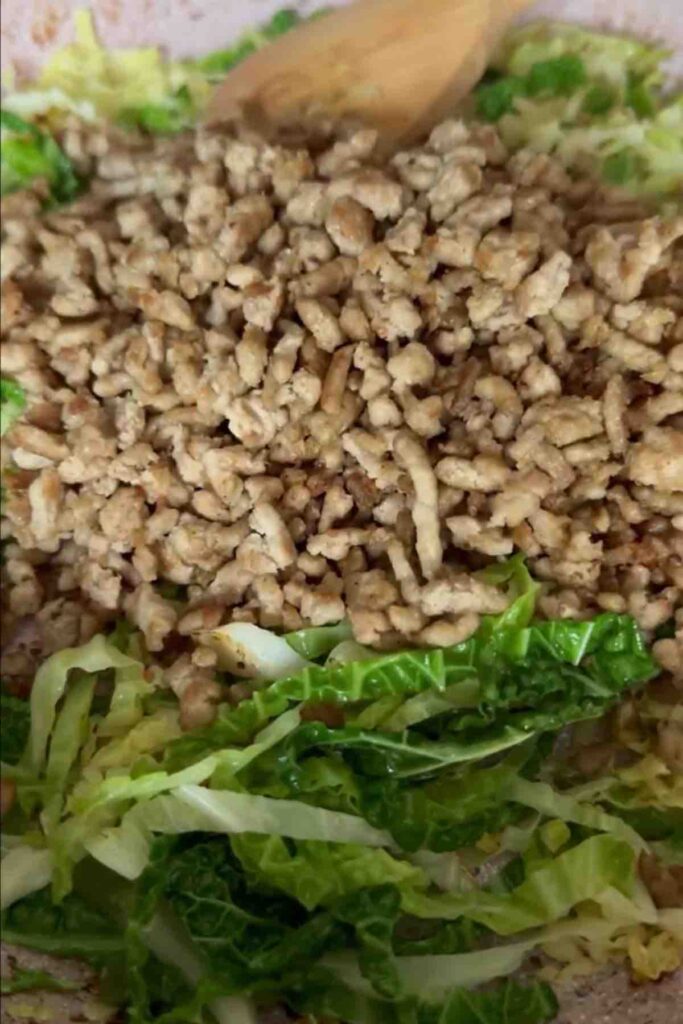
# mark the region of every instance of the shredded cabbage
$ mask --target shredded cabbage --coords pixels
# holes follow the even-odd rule
[[[123,872],[128,877],[137,877],[145,864],[148,845],[144,836],[154,830],[151,821],[162,820],[165,811],[173,811],[175,805],[156,802],[157,819],[149,817],[152,799],[165,793],[199,785],[209,779],[220,769],[224,784],[255,759],[283,739],[300,724],[299,709],[293,709],[263,730],[247,748],[225,750],[208,756],[179,772],[171,773],[154,769],[134,778],[129,775],[110,774],[102,780],[91,781],[87,775],[80,785],[75,786],[67,802],[67,810],[72,816],[55,829],[51,841],[55,863],[59,868],[56,883],[58,891],[69,891],[73,862],[79,859],[85,850],[117,871],[129,858],[123,852],[128,843],[132,843],[135,852],[132,861],[135,867]],[[109,819],[117,807],[131,800],[140,802],[123,820],[119,830],[109,828]]]
[[[537,944],[537,938],[470,953],[434,955],[430,956],[398,957],[396,961],[399,978],[406,993],[431,1000],[442,998],[455,986],[468,989],[514,973],[521,967],[528,954]],[[325,963],[334,973],[339,975],[350,988],[361,993],[372,994],[372,988],[365,979],[354,957],[343,954],[333,955],[326,958]]]
[[[628,893],[633,890],[634,852],[624,843],[607,834],[592,837],[537,868],[520,886],[509,894],[499,895],[493,893],[457,894],[446,893],[431,896],[408,892],[404,896],[404,908],[417,917],[449,919],[466,916],[490,928],[500,935],[508,935],[547,924],[565,917],[570,910],[584,901],[594,899],[611,886]]]
[[[267,978],[297,1012],[337,1007],[346,1020],[355,1017],[343,1001],[356,996],[364,1008],[416,998],[419,978],[444,1005],[461,1005],[469,986],[501,977],[539,945],[575,957],[578,938],[558,929],[590,905],[594,961],[614,949],[650,974],[671,959],[670,938],[635,942],[636,928],[666,930],[634,873],[636,856],[650,845],[614,801],[647,781],[660,787],[663,768],[646,760],[592,791],[572,792],[538,778],[550,730],[603,713],[629,688],[649,679],[655,668],[632,618],[605,614],[589,622],[544,622],[533,619],[537,587],[517,556],[484,572],[511,597],[505,613],[485,618],[472,638],[449,649],[366,656],[349,641],[347,624],[280,637],[246,623],[216,630],[226,666],[260,675],[253,696],[235,708],[226,704],[210,728],[181,736],[177,703],[145,661],[144,647],[135,633],[123,629],[47,659],[35,678],[29,736],[17,777],[24,838],[7,843],[14,931],[19,927],[25,901],[46,897],[35,888],[49,884],[57,901],[76,900],[82,875],[94,866],[129,886],[133,920],[126,943],[131,998],[150,999],[143,964],[163,961],[159,934],[155,953],[144,940],[148,923],[163,919],[167,902],[192,937],[190,953],[206,953],[205,938],[231,948],[234,988],[221,988],[207,965],[196,985],[193,1005],[218,1006],[216,999],[245,998]],[[264,899],[281,901],[260,919],[248,968],[239,960],[250,935],[240,931]],[[334,727],[316,719],[318,706],[330,703],[347,718]],[[536,987],[538,1021],[547,1020],[553,1001]],[[309,964],[306,984],[287,974],[286,961]],[[500,940],[532,929],[537,933],[512,948]],[[401,928],[412,919],[423,932],[416,938],[402,936]],[[483,935],[496,936],[491,949],[479,949]],[[340,648],[360,660],[329,657]],[[38,850],[35,871],[24,849]],[[490,997],[497,1014],[502,996]],[[249,1015],[250,1002],[234,1005]]]
[[[87,735],[89,716],[97,677],[93,675],[83,675],[73,682],[67,694],[62,708],[58,715],[52,735],[46,767],[43,800],[44,808],[41,821],[44,831],[48,833],[54,828],[61,814],[64,798],[64,789],[71,769],[75,762],[84,739]]]
[[[0,437],[4,435],[13,423],[22,413],[26,405],[26,397],[23,389],[16,381],[3,377],[0,380]]]
[[[510,799],[551,818],[555,816],[565,822],[572,822],[597,831],[608,832],[630,844],[637,853],[647,849],[647,844],[638,833],[621,819],[607,813],[599,807],[581,802],[575,798],[555,791],[549,784],[542,782],[534,782],[518,777],[511,784],[509,790]]]
[[[666,93],[663,66],[668,51],[638,40],[593,32],[571,25],[539,22],[513,33],[504,41],[494,63],[495,72],[475,91],[476,110],[483,119],[496,122],[505,142],[514,149],[526,146],[538,151],[554,153],[566,167],[579,171],[597,172],[612,184],[624,186],[638,193],[668,196],[678,200],[683,186],[683,96]]]
[[[328,656],[343,644],[346,625],[297,635],[296,644],[255,627],[229,636],[232,657],[274,676],[296,663],[295,675],[260,681],[261,690],[221,720],[216,733],[179,736],[178,707],[159,699],[159,677],[149,672],[135,634],[96,637],[83,647],[53,656],[38,670],[31,702],[32,722],[18,787],[24,811],[43,836],[6,841],[9,880],[4,898],[17,912],[48,883],[59,900],[75,898],[83,868],[94,865],[135,888],[128,898],[137,922],[127,939],[130,993],[145,993],[143,963],[171,963],[194,987],[194,1004],[252,1020],[251,981],[235,963],[235,990],[222,989],[202,959],[204,935],[224,944],[257,898],[290,901],[264,916],[257,948],[267,950],[277,930],[282,957],[296,955],[309,965],[306,983],[290,978],[282,961],[259,954],[293,1009],[341,1007],[344,1018],[362,1020],[381,1006],[426,997],[462,1008],[464,999],[485,1000],[475,987],[519,968],[533,949],[543,948],[567,971],[582,958],[596,964],[617,955],[629,959],[639,977],[652,977],[673,962],[674,939],[634,874],[635,856],[649,845],[612,803],[625,790],[662,784],[662,767],[646,759],[603,785],[569,793],[536,778],[544,731],[610,706],[625,688],[651,676],[653,666],[631,619],[601,616],[592,623],[536,623],[532,617],[536,587],[515,560],[490,572],[499,586],[513,585],[510,608],[499,617],[487,619],[473,639],[446,652],[408,652],[353,662]],[[347,709],[349,724],[331,728],[302,714],[321,700]],[[545,988],[532,989],[539,1021],[548,1020],[554,1003]],[[400,920],[420,922],[424,938],[392,939]],[[92,714],[97,679],[108,683],[109,702]],[[165,915],[167,900],[181,919],[182,950]],[[279,930],[286,915],[305,924],[287,939]],[[242,890],[251,894],[236,918],[227,908]],[[476,883],[487,850],[499,863]],[[164,757],[168,743],[182,745],[184,758]],[[477,948],[482,931],[499,937],[490,948]],[[356,940],[339,945],[339,922]],[[535,930],[511,946],[500,939]],[[560,685],[564,666],[571,666],[570,686]],[[498,1013],[501,995],[484,1004]],[[202,968],[187,973],[197,955]],[[209,851],[214,868],[201,867]],[[233,878],[224,890],[222,871]]]
[[[52,859],[48,850],[21,843],[12,847],[8,852],[3,854],[0,876],[1,906],[3,910],[30,894],[43,888],[49,883],[52,875]]]
[[[347,621],[342,621],[337,624],[317,627],[306,628],[285,634],[285,639],[294,650],[303,658],[309,661],[316,660],[326,655],[331,658],[333,651],[337,651],[345,644],[354,644],[351,626]]]
[[[155,104],[164,105],[179,88],[186,88],[199,107],[208,96],[209,88],[205,77],[187,64],[166,61],[158,48],[151,47],[127,50],[108,50],[100,45],[95,32],[91,12],[82,8],[74,13],[74,42],[53,52],[48,58],[29,91],[30,100],[24,99],[21,91],[9,95],[2,103],[8,109],[27,114],[26,105],[32,114],[76,108],[79,112],[92,110],[96,115],[114,120],[125,110]],[[67,97],[66,108],[62,97]]]
[[[391,855],[387,850],[356,844],[314,841],[286,841],[281,836],[273,834],[240,833],[232,836],[231,845],[250,879],[256,884],[273,886],[290,895],[310,911],[318,906],[333,905],[336,900],[350,893],[372,886],[390,883],[402,888],[426,888],[427,875],[415,864]]]
[[[89,674],[94,674],[109,669],[132,669],[136,667],[136,662],[113,646],[103,635],[98,634],[82,647],[65,649],[53,655],[42,664],[36,675],[31,692],[31,726],[28,746],[23,759],[23,764],[37,776],[42,772],[45,762],[48,741],[54,725],[57,705],[65,691],[70,672],[79,669]]]
[[[175,787],[172,795],[160,796],[144,805],[144,814],[137,815],[150,832],[174,834],[196,831],[235,834],[246,832],[287,837],[294,839],[351,843],[370,846],[385,846],[391,844],[388,835],[371,826],[361,818],[292,801],[278,800],[242,793],[226,791],[216,792],[195,784],[184,784]]]
[[[39,116],[55,123],[65,111],[71,111],[88,120],[100,117],[153,132],[166,133],[181,130],[195,121],[207,102],[214,82],[241,60],[273,39],[296,26],[300,19],[296,12],[285,9],[275,13],[269,22],[260,29],[247,33],[231,47],[215,51],[198,60],[170,61],[155,47],[128,49],[105,49],[98,41],[90,11],[82,8],[74,13],[74,41],[50,54],[36,79],[26,89],[10,90],[3,100],[3,108],[24,117],[33,118]]]
[[[0,195],[28,186],[36,178],[48,185],[50,196],[45,206],[72,201],[81,190],[82,182],[73,164],[50,134],[5,108],[0,113],[0,125],[2,133],[2,145],[0,151]],[[23,393],[18,384],[2,378],[3,417],[10,416],[10,421],[23,407],[22,403]],[[3,434],[8,424],[2,422],[0,429]],[[12,405],[16,410],[12,416]]]
[[[310,665],[310,661],[297,653],[296,645],[272,632],[250,623],[233,622],[202,634],[203,643],[217,653],[219,668],[226,670],[237,676],[268,680],[274,680],[296,674]]]

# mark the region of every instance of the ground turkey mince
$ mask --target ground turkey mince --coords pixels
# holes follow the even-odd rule
[[[27,409],[4,438],[5,630],[9,638],[3,670],[10,679],[29,678],[37,658],[86,638],[123,613],[143,632],[150,652],[162,652],[177,691],[211,681],[215,655],[192,638],[221,622],[242,620],[285,631],[349,618],[358,641],[384,650],[407,645],[449,645],[469,636],[483,614],[502,612],[506,598],[474,573],[485,564],[520,549],[543,587],[539,610],[547,616],[582,618],[603,610],[633,614],[650,639],[667,627],[653,649],[666,671],[680,679],[683,656],[683,216],[654,215],[634,200],[574,181],[550,158],[523,150],[510,157],[493,129],[449,119],[423,143],[384,162],[375,157],[375,133],[359,129],[305,146],[275,144],[244,130],[196,130],[168,140],[111,135],[75,123],[62,137],[66,151],[92,180],[90,190],[71,207],[42,213],[39,194],[17,193],[4,202],[2,367],[28,393]]]

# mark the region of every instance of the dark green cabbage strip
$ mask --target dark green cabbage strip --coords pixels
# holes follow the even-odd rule
[[[3,377],[0,380],[0,436],[3,436],[24,410],[26,406],[26,397],[23,388],[16,381]]]
[[[571,722],[597,717],[614,704],[629,686],[648,681],[657,670],[632,617],[607,613],[585,623],[562,620],[550,622],[515,621],[515,607],[526,608],[528,597],[523,594],[502,617],[489,617],[470,639],[451,648],[408,651],[330,667],[313,665],[294,677],[275,682],[235,708],[223,706],[213,726],[175,741],[168,751],[168,766],[179,767],[210,751],[230,745],[245,743],[269,720],[283,713],[292,702],[320,702],[343,706],[390,697],[405,698],[427,691],[443,692],[455,684],[475,679],[479,685],[478,712],[465,709],[449,720],[447,736],[457,733],[495,747],[516,730],[521,738],[559,728]]]
[[[401,915],[399,890],[394,884],[374,885],[360,889],[304,916],[298,901],[276,890],[257,888],[236,856],[220,840],[200,838],[157,842],[152,863],[138,884],[145,894],[127,928],[128,951],[137,946],[132,988],[136,998],[130,1019],[142,1022],[193,1019],[182,1015],[217,996],[248,991],[267,1003],[276,991],[295,1012],[352,1022],[384,1024],[428,1024],[445,1021],[496,1024],[540,1024],[553,1018],[558,1005],[548,985],[504,982],[485,992],[453,988],[445,1000],[423,1000],[416,994],[404,994],[394,936]],[[158,1015],[158,1005],[149,979],[154,966],[145,950],[144,935],[162,903],[167,914],[180,923],[200,954],[205,974],[196,993],[187,1000],[184,1008]],[[376,995],[354,992],[325,963],[324,958],[346,948],[355,950],[362,975]]]
[[[0,126],[2,130],[2,144],[0,150],[0,191],[2,195],[26,187],[36,179],[44,179],[49,187],[51,203],[58,204],[70,202],[80,193],[83,184],[72,163],[50,134],[9,111],[0,111]]]
[[[127,996],[127,1021],[142,1024],[214,1020],[205,1013],[222,997],[249,992],[258,1004],[270,1005],[275,994],[295,1012],[360,1024],[541,1024],[554,1018],[558,1004],[548,984],[501,981],[484,991],[452,987],[445,999],[425,999],[402,990],[401,955],[424,954],[426,964],[432,953],[457,956],[480,947],[488,930],[451,921],[432,927],[417,941],[400,937],[400,889],[394,884],[369,884],[306,914],[297,899],[271,886],[259,886],[243,863],[247,842],[237,857],[223,839],[199,836],[157,840],[149,867],[137,883],[123,883],[112,873],[90,861],[79,869],[76,890],[58,906],[52,905],[47,889],[26,898],[3,914],[4,940],[42,952],[83,958],[102,972],[101,997],[115,1005],[124,990]],[[352,949],[372,994],[350,988],[324,959]],[[35,987],[68,989],[50,976],[30,977],[23,973],[5,991],[22,991]],[[239,1006],[232,1002],[229,1014],[216,1014],[220,1023],[239,1019]],[[162,959],[149,950],[149,934],[155,934],[154,945]],[[183,950],[181,966],[172,964],[179,948]]]

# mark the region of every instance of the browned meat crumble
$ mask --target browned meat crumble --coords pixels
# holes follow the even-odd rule
[[[2,365],[30,396],[27,411],[5,438],[6,628],[39,627],[35,644],[9,643],[4,670],[21,680],[39,655],[82,641],[122,611],[143,631],[149,649],[173,660],[176,682],[211,678],[214,653],[187,638],[221,622],[242,619],[284,631],[349,618],[358,641],[384,649],[407,644],[448,645],[469,636],[482,614],[501,611],[505,598],[473,575],[475,568],[520,549],[544,587],[540,611],[549,616],[581,617],[602,610],[632,613],[649,636],[674,616],[678,633],[654,644],[662,665],[676,677],[683,668],[683,216],[652,216],[636,202],[572,181],[553,159],[523,151],[509,157],[493,129],[450,120],[436,128],[424,144],[380,163],[374,156],[375,133],[359,129],[318,148],[277,145],[242,130],[199,130],[169,140],[120,137],[74,124],[62,140],[70,156],[93,175],[92,188],[75,206],[43,215],[37,195],[19,194],[4,202]],[[171,599],[167,584],[180,585],[185,605]]]

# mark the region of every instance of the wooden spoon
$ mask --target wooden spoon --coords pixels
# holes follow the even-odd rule
[[[213,123],[243,116],[264,123],[290,125],[308,115],[322,114],[358,119],[377,128],[390,146],[410,141],[448,113],[479,79],[498,40],[515,15],[531,0],[361,0],[300,25],[296,30],[253,54],[229,73],[214,94],[208,110],[208,120]]]

